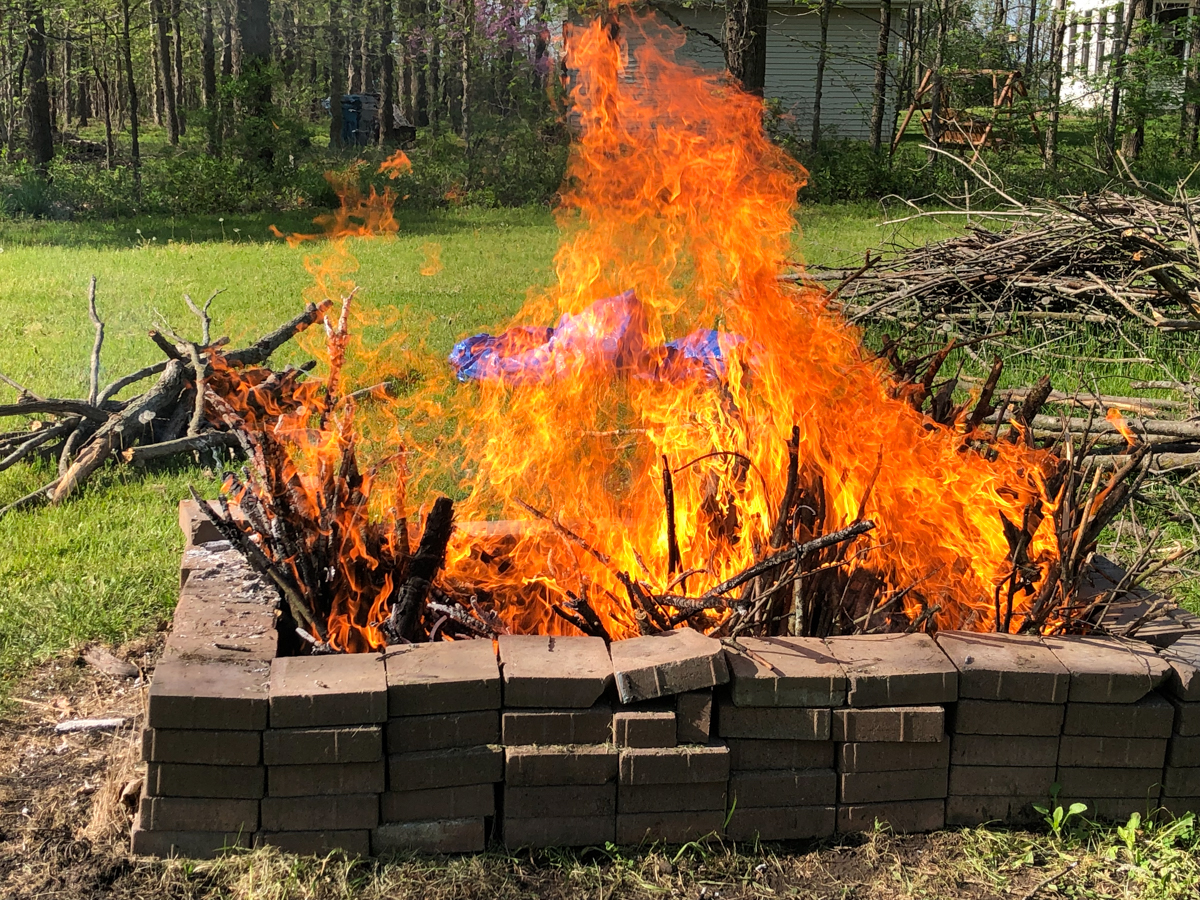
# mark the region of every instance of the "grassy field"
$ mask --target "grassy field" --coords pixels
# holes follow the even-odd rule
[[[214,306],[214,334],[229,334],[235,344],[255,337],[297,312],[312,281],[304,257],[321,251],[320,243],[294,249],[270,234],[269,224],[288,231],[311,228],[303,218],[227,217],[102,223],[8,222],[0,224],[0,287],[6,326],[0,330],[0,372],[44,396],[83,396],[93,330],[84,309],[88,277],[98,277],[98,308],[107,325],[101,382],[159,359],[145,332],[165,320],[184,333],[195,326],[181,299],[185,292],[198,299],[223,289]],[[212,487],[219,475],[201,465],[171,463],[140,470],[109,468],[70,504],[0,518],[0,682],[12,678],[34,661],[88,639],[124,640],[166,618],[173,604],[177,558],[182,540],[174,526],[175,507],[190,483]],[[361,305],[391,312],[392,324],[440,356],[462,335],[499,326],[519,308],[529,288],[548,283],[558,235],[551,214],[543,209],[495,211],[465,210],[403,218],[395,239],[354,242]],[[1013,382],[1028,383],[1048,369],[1062,390],[1094,382],[1101,390],[1124,394],[1130,377],[1157,378],[1165,367],[1182,377],[1200,369],[1200,356],[1189,337],[1151,335],[1154,344],[1131,349],[1116,339],[1086,332],[1037,348],[1045,336],[1033,331],[1008,338]],[[890,241],[911,245],[948,236],[951,227],[927,218],[881,229],[886,214],[877,206],[810,207],[801,212],[798,256],[818,265],[854,265],[867,249]],[[0,507],[51,479],[50,472],[21,465],[0,473]],[[420,275],[421,267],[436,253],[443,266],[436,275]],[[302,359],[301,348],[288,346],[280,361]],[[13,391],[0,383],[0,402],[11,402]],[[366,341],[382,339],[382,325]]]

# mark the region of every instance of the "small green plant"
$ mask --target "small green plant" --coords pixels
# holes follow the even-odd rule
[[[1061,786],[1056,782],[1051,789],[1051,796],[1049,805],[1036,805],[1032,806],[1043,818],[1055,839],[1061,841],[1074,820],[1082,818],[1082,814],[1087,811],[1087,805],[1080,802],[1075,802],[1065,809],[1058,801]]]

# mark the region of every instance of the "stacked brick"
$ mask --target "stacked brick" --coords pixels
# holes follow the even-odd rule
[[[837,831],[842,832],[868,831],[883,821],[898,833],[936,830],[944,825],[948,775],[948,759],[944,705],[957,699],[957,671],[928,634],[829,637],[826,644],[846,675],[846,707],[833,711],[833,730],[838,766]]]
[[[949,632],[941,632],[936,641],[959,671],[959,700],[952,709],[949,792],[945,813],[948,825],[975,825],[994,821],[1023,824],[1037,820],[1034,805],[1047,803],[1056,780],[1060,737],[1065,716],[1070,677],[1067,669],[1038,636]]]
[[[610,649],[618,706],[613,717],[613,737],[619,757],[616,830],[617,843],[636,844],[646,841],[684,842],[723,832],[730,767],[728,746],[711,738],[712,689],[729,681],[725,655],[719,642],[689,629],[617,642]]]
[[[281,657],[271,666],[269,729],[263,734],[263,758],[266,765],[267,789],[262,804],[259,843],[275,845],[291,852],[321,854],[336,850],[356,855],[370,854],[370,832],[378,825],[381,794],[386,786],[382,727],[387,718],[387,695],[383,661],[375,654]]]
[[[601,844],[615,840],[618,755],[612,740],[612,704],[606,693],[612,682],[612,668],[605,642],[600,638],[504,635],[498,641],[503,689],[502,737],[505,755],[505,784],[503,792],[503,838],[506,845],[538,847]]]
[[[1176,817],[1190,811],[1200,816],[1200,635],[1189,635],[1178,640],[1163,654],[1171,669],[1164,691],[1176,711],[1163,776],[1161,806]]]
[[[496,789],[503,779],[504,755],[500,742],[500,673],[491,640],[408,645],[390,648],[385,655],[387,691],[387,790],[382,797],[379,826],[371,833],[371,847],[374,854],[399,851],[464,852],[483,850],[494,823]]]
[[[1061,803],[1084,802],[1091,816],[1122,821],[1135,811],[1147,815],[1158,807],[1163,770],[1174,719],[1174,707],[1155,690],[1165,684],[1171,669],[1166,661],[1145,645],[1095,637],[1047,637],[1044,642],[1069,673],[1069,690],[1059,748],[1057,775]]]
[[[731,682],[729,697],[718,706],[718,729],[731,753],[730,812],[726,835],[735,840],[773,840],[814,838],[834,834],[837,792],[831,709],[845,704],[847,677],[825,643],[817,638],[766,638],[739,638],[737,649],[728,653]]]

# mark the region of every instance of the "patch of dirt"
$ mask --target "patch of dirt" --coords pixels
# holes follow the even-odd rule
[[[80,653],[62,657],[40,667],[19,684],[0,720],[0,896],[14,900],[38,898],[274,898],[278,900],[381,900],[385,898],[494,898],[665,897],[704,900],[785,897],[891,900],[903,897],[931,897],[946,900],[997,900],[1021,896],[1046,875],[1040,867],[1019,867],[1008,877],[988,878],[969,866],[969,831],[910,836],[877,833],[812,844],[731,847],[720,843],[687,847],[508,854],[501,851],[461,858],[407,857],[388,861],[295,859],[270,848],[202,863],[132,857],[127,846],[133,811],[121,803],[120,794],[141,775],[140,738],[147,676],[162,648],[158,635],[115,649],[116,655],[137,665],[144,675],[136,680],[113,678],[85,664]],[[70,718],[125,718],[124,728],[111,733],[55,734],[54,725]]]

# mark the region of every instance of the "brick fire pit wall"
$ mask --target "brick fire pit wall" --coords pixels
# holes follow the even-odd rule
[[[872,829],[878,821],[907,832],[989,822],[1029,824],[1057,782],[1062,802],[1084,801],[1095,817],[1121,819],[1138,810],[1200,811],[1200,633],[1180,637],[1163,651],[1132,640],[953,633],[830,638],[743,638],[733,648],[689,630],[604,645],[600,639],[532,636],[393,647],[381,655],[277,657],[276,596],[186,509],[180,521],[189,537],[174,627],[152,682],[143,751],[148,773],[131,844],[137,854],[210,856],[226,847],[270,844],[299,852],[478,851],[494,840],[511,848],[692,840],[714,832],[733,840],[789,840]]]

